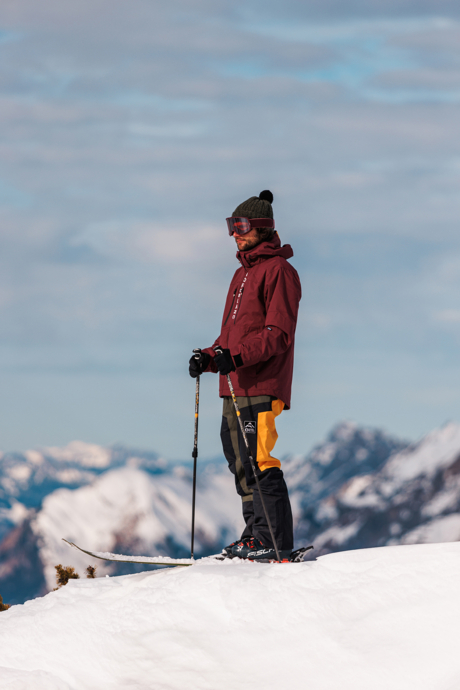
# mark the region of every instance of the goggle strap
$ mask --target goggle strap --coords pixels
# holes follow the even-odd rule
[[[248,219],[251,226],[251,228],[264,227],[276,228],[275,227],[275,223],[273,219],[265,218],[258,218],[254,219]]]

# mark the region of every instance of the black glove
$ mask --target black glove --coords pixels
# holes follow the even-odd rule
[[[214,358],[214,362],[220,374],[226,375],[235,370],[236,368],[234,363],[229,349],[223,349],[220,355],[216,353]]]
[[[209,354],[204,352],[198,352],[192,356],[189,361],[189,373],[192,378],[196,378],[202,374],[209,364],[211,358]]]

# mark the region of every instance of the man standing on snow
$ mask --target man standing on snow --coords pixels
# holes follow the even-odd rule
[[[246,526],[240,539],[222,550],[227,556],[254,559],[276,558],[275,550],[230,393],[226,375],[230,374],[246,434],[255,462],[260,486],[281,559],[288,557],[293,548],[293,526],[290,502],[279,459],[270,456],[278,437],[274,419],[290,405],[294,352],[294,339],[301,289],[298,272],[286,261],[294,255],[290,245],[282,246],[274,225],[271,192],[265,189],[258,197],[251,197],[237,207],[227,222],[229,235],[234,237],[238,248],[236,256],[241,265],[232,279],[225,306],[220,334],[212,347],[202,350],[200,355],[190,358],[189,373],[194,378],[206,371],[220,373],[220,395],[223,399],[223,413],[221,433],[224,454],[235,477],[236,489],[242,500],[243,515]],[[223,351],[220,355],[213,350],[217,346]]]

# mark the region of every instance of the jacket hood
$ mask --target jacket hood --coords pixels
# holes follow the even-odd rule
[[[262,261],[272,257],[279,256],[285,259],[291,258],[294,254],[291,246],[288,244],[281,246],[279,235],[275,233],[274,237],[270,240],[262,242],[250,250],[237,252],[236,257],[243,267],[247,269]]]

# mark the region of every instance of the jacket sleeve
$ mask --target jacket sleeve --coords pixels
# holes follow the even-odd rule
[[[300,280],[297,273],[293,267],[288,265],[278,265],[274,271],[267,275],[264,287],[264,296],[266,311],[265,325],[261,332],[249,334],[242,342],[238,353],[231,353],[237,367],[243,366],[250,366],[284,353],[294,341],[301,290]]]

